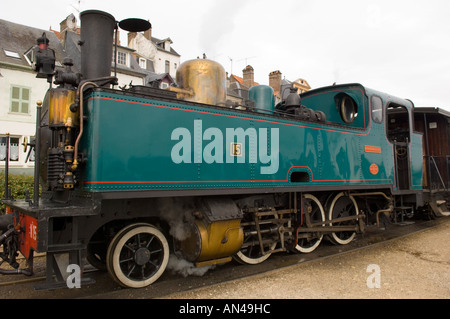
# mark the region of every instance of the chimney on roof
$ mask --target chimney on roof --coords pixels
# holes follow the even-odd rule
[[[136,45],[135,47],[134,41],[137,35],[137,33],[135,32],[128,32],[128,44],[127,44],[129,48],[135,49]]]
[[[64,20],[60,22],[60,32],[62,32],[66,30],[67,29],[73,32],[76,32],[77,30],[77,21],[76,17],[72,14],[71,14],[64,19]]]
[[[76,17],[72,14],[69,14],[65,19],[60,22],[60,40],[63,45],[64,45],[66,36],[66,31],[71,31],[76,33],[77,31],[77,21]]]
[[[253,85],[254,87],[254,68],[249,65],[247,65],[243,70],[243,85],[249,88],[251,88]]]
[[[116,33],[115,31],[113,35],[113,40],[115,43],[115,38],[117,34],[118,44],[119,45],[121,45],[120,40],[120,31],[118,27],[116,31],[115,29]]]
[[[280,71],[278,70],[277,70],[269,73],[269,86],[272,87],[275,92],[280,91],[281,85],[281,77],[282,75]]]
[[[149,40],[151,41],[152,35],[152,30],[151,26],[148,30],[144,31],[144,37]]]

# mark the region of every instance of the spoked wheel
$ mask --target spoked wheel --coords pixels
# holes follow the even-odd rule
[[[164,235],[156,228],[149,224],[144,224],[140,223],[127,226],[117,233],[109,245],[106,258],[106,263],[108,271],[113,278],[122,286],[133,288],[139,288],[147,286],[156,281],[163,273],[167,265],[169,257],[169,245]]]
[[[263,262],[269,258],[271,254],[271,251],[275,249],[277,242],[271,239],[271,235],[262,236],[263,242],[264,253],[262,252],[258,235],[256,229],[256,225],[253,223],[248,223],[251,225],[244,226],[244,241],[241,250],[234,255],[233,254],[233,258],[240,263],[247,264],[258,264]],[[260,231],[263,233],[268,230],[270,230],[270,228],[273,224],[270,222],[268,222],[269,217],[267,216],[260,221]]]
[[[348,196],[343,192],[336,194],[330,206],[328,214],[330,220],[333,219],[344,217],[354,216],[358,215],[358,207],[356,201],[353,196]],[[344,245],[350,243],[354,238],[357,232],[353,231],[343,231],[339,232],[335,232],[328,235],[332,243]],[[331,223],[328,225],[333,226],[343,226],[356,225],[357,221],[355,218],[354,220]]]
[[[308,201],[307,206],[309,211],[304,213],[308,213],[310,217],[311,223],[321,222],[325,222],[325,214],[324,209],[322,205],[318,199],[313,195],[309,194],[305,194],[302,201]],[[296,247],[295,245],[295,250],[302,253],[309,253],[315,250],[320,244],[323,238],[323,234],[312,235],[312,237],[303,238],[299,238]]]

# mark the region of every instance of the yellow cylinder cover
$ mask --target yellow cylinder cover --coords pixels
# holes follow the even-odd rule
[[[183,251],[184,256],[189,260],[193,262],[199,262],[209,260],[217,259],[230,256],[239,251],[242,245],[244,236],[242,228],[240,226],[240,219],[228,220],[219,221],[208,224],[206,224],[198,219],[192,227],[192,231],[191,236],[182,242],[180,247]]]
[[[49,126],[60,126],[73,127],[79,125],[79,117],[78,113],[73,113],[70,109],[70,105],[74,103],[76,91],[63,88],[56,88],[49,91],[50,96],[49,101]]]
[[[181,88],[193,90],[194,95],[185,97],[185,100],[201,103],[215,105],[224,105],[226,98],[226,76],[224,68],[218,63],[214,61],[206,59],[197,59],[187,61],[181,64],[177,70],[176,77],[177,82]]]

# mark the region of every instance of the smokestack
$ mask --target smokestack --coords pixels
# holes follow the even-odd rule
[[[114,31],[116,27],[116,21],[114,17],[106,12],[94,10],[88,10],[80,13],[81,28],[81,32],[80,36],[81,40],[81,69],[83,80],[110,76],[113,52],[113,41]]]

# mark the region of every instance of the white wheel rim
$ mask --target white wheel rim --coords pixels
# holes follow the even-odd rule
[[[320,244],[323,238],[322,234],[317,240],[315,244],[309,247],[304,247],[298,244],[296,245],[295,249],[300,252],[305,253],[309,253],[315,250]],[[314,195],[310,194],[305,194],[304,197],[306,199],[310,199],[314,201],[318,206],[320,210],[322,221],[325,221],[325,213],[323,207],[320,202]]]
[[[109,261],[108,265],[108,269],[112,276],[122,285],[132,288],[141,288],[149,285],[156,281],[164,272],[168,263],[169,257],[169,245],[164,235],[157,229],[150,225],[144,226],[140,224],[131,227],[127,227],[119,232],[112,241],[108,250],[107,260]],[[144,280],[133,280],[126,275],[121,268],[120,263],[120,255],[127,241],[138,234],[149,234],[158,240],[161,246],[163,256],[157,271],[148,278]]]
[[[266,254],[256,258],[252,258],[245,255],[240,251],[236,253],[237,257],[238,258],[243,262],[247,264],[258,264],[263,262],[269,258],[271,254],[272,253],[266,253]],[[270,249],[273,250],[275,247],[277,243],[273,243]]]
[[[330,235],[336,243],[343,245],[350,243],[354,238],[356,236],[356,232],[352,232],[354,233],[349,237],[345,239],[343,239],[337,236],[336,233],[331,233]],[[334,207],[339,198],[346,196],[343,191],[334,198],[330,206],[329,215],[329,217],[330,221],[333,217],[333,213]],[[357,216],[358,214],[358,207],[356,201],[353,196],[348,196],[352,202],[354,206],[356,213]],[[332,226],[331,222],[329,225]]]
[[[272,252],[275,248],[277,244],[277,242],[273,242],[268,249],[270,252],[265,253],[265,254],[258,257],[250,257],[244,254],[242,248],[234,255],[234,258],[238,260],[238,262],[249,264],[253,265],[261,263],[268,259],[271,255],[271,250]],[[259,250],[260,249],[260,245],[259,244],[254,246],[255,248]],[[278,218],[278,214],[275,214],[274,218]],[[245,239],[244,237],[244,241],[245,243]]]

